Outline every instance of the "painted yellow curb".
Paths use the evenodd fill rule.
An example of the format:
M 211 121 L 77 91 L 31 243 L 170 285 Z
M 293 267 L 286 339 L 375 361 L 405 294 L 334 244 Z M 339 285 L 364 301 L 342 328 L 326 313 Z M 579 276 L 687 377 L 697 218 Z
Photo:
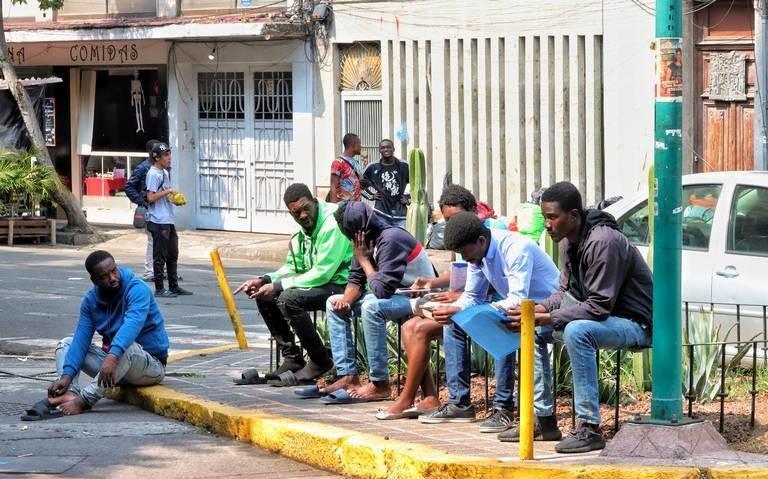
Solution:
M 208 355 L 216 353 L 239 349 L 239 346 L 236 344 L 229 344 L 225 345 L 207 348 L 192 350 L 180 353 L 174 354 L 169 356 L 168 363 L 181 360 L 203 355 Z
M 155 413 L 187 422 L 236 439 L 247 442 L 316 467 L 337 473 L 365 479 L 417 478 L 434 479 L 477 479 L 489 477 L 504 479 L 520 478 L 531 479 L 553 478 L 558 479 L 698 479 L 705 476 L 700 468 L 664 468 L 616 465 L 583 466 L 509 462 L 476 457 L 447 454 L 423 445 L 410 444 L 313 422 L 290 419 L 267 414 L 258 411 L 241 409 L 178 392 L 165 386 L 154 386 L 143 388 L 123 388 L 122 395 L 124 400 Z M 726 477 L 759 477 L 739 475 Z

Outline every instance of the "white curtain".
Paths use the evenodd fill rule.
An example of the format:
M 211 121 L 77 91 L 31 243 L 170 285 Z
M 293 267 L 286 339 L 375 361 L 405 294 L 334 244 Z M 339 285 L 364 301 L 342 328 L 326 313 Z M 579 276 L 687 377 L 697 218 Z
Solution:
M 77 154 L 82 155 L 89 155 L 92 150 L 92 144 L 95 100 L 96 78 L 96 71 L 82 70 L 81 74 L 79 102 L 77 150 Z

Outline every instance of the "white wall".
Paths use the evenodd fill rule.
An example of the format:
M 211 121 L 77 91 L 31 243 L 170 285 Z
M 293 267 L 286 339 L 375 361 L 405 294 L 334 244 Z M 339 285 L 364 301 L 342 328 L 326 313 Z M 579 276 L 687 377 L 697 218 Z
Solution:
M 438 197 L 444 171 L 453 170 L 454 181 L 463 183 L 503 214 L 512 213 L 516 204 L 538 188 L 566 178 L 580 186 L 590 202 L 609 194 L 634 192 L 646 157 L 652 153 L 652 53 L 648 49 L 654 20 L 628 0 L 614 2 L 563 0 L 535 2 L 478 0 L 466 3 L 447 0 L 415 0 L 395 2 L 335 2 L 332 42 L 379 41 L 382 45 L 384 108 L 384 137 L 391 137 L 400 123 L 407 123 L 410 143 L 398 145 L 402 157 L 406 148 L 420 147 L 426 149 L 432 199 Z M 315 99 L 318 169 L 317 184 L 328 185 L 328 165 L 337 152 L 340 133 L 335 78 L 339 58 L 331 57 L 331 67 L 319 71 L 322 96 Z
M 196 208 L 198 143 L 197 114 L 197 76 L 199 72 L 265 70 L 288 67 L 293 72 L 294 113 L 293 117 L 294 139 L 292 154 L 295 162 L 294 181 L 304 182 L 314 189 L 313 129 L 312 108 L 312 80 L 311 68 L 304 55 L 304 45 L 302 41 L 266 41 L 243 43 L 176 43 L 175 50 L 176 64 L 169 64 L 169 139 L 172 147 L 176 149 L 174 171 L 178 171 L 174 178 L 175 186 L 187 196 L 188 205 L 176 211 L 179 226 L 194 228 L 199 226 Z M 212 62 L 207 58 L 215 44 L 217 62 Z M 286 221 L 286 225 L 293 229 L 293 225 Z
M 641 10 L 628 0 L 606 2 L 604 45 L 605 66 L 604 70 L 605 94 L 604 100 L 605 118 L 605 197 L 616 195 L 632 196 L 634 192 L 647 189 L 647 172 L 654 159 L 653 139 L 654 117 L 654 51 L 650 49 L 654 36 L 654 18 Z

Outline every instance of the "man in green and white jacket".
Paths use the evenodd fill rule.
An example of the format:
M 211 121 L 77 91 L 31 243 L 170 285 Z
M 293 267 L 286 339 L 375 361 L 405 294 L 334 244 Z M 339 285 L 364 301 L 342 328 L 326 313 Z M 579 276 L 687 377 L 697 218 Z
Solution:
M 270 332 L 280 349 L 283 361 L 276 370 L 266 375 L 266 379 L 287 385 L 316 379 L 332 369 L 333 363 L 307 311 L 323 310 L 329 297 L 343 293 L 347 283 L 352 254 L 352 244 L 337 226 L 334 216 L 337 206 L 314 198 L 308 187 L 300 183 L 289 185 L 284 194 L 284 201 L 291 215 L 300 226 L 300 230 L 292 236 L 285 265 L 275 272 L 244 282 L 234 293 L 245 291 L 249 297 L 256 300 L 258 308 Z M 302 349 L 306 350 L 308 361 L 303 358 Z M 301 347 L 295 343 L 298 335 Z

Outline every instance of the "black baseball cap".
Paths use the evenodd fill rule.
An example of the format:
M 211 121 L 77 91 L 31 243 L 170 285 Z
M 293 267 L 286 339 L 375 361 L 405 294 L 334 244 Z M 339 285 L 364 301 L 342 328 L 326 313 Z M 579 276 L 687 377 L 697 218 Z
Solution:
M 161 141 L 156 139 L 151 139 L 147 141 L 145 145 L 145 149 L 147 153 L 151 153 L 151 152 L 153 148 L 156 144 L 161 143 Z
M 166 143 L 158 142 L 152 147 L 151 152 L 151 156 L 154 160 L 159 157 L 165 153 L 170 153 L 171 149 Z

